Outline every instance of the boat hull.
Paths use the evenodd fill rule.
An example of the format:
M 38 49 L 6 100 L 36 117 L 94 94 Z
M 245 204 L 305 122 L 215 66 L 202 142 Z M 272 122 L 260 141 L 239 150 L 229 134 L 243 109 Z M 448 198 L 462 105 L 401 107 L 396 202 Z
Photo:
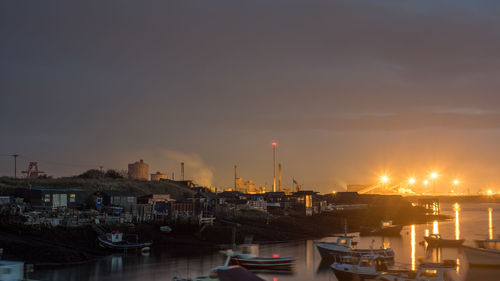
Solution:
M 424 237 L 425 241 L 427 242 L 429 246 L 434 247 L 461 247 L 465 240 L 463 239 L 456 240 L 438 239 L 433 238 L 429 237 Z
M 361 229 L 360 234 L 360 236 L 398 236 L 402 235 L 400 233 L 402 229 L 402 225 L 394 225 L 389 227 L 376 229 L 364 228 L 366 229 Z
M 463 250 L 467 257 L 468 262 L 470 267 L 491 267 L 500 268 L 500 250 L 485 249 L 475 248 L 467 246 L 463 246 Z
M 337 247 L 338 249 L 333 248 L 329 248 L 327 243 L 316 243 L 316 246 L 319 252 L 322 259 L 325 260 L 330 260 L 334 261 L 339 258 L 343 256 L 349 255 L 360 256 L 368 254 L 375 254 L 381 256 L 384 260 L 389 261 L 394 261 L 394 252 L 390 249 L 353 249 Z
M 249 270 L 262 271 L 291 271 L 295 264 L 295 260 L 292 258 L 264 258 L 260 257 L 250 258 L 232 257 L 230 261 L 230 265 L 238 265 L 243 267 Z
M 379 275 L 377 274 L 363 274 L 350 272 L 332 268 L 333 271 L 335 275 L 339 281 L 363 281 L 369 279 L 374 279 Z
M 149 247 L 153 244 L 151 242 L 143 243 L 132 243 L 134 244 L 129 243 L 119 244 L 113 243 L 104 239 L 100 237 L 98 237 L 99 243 L 100 246 L 107 249 L 117 251 L 140 250 L 139 249 L 147 248 L 149 251 Z

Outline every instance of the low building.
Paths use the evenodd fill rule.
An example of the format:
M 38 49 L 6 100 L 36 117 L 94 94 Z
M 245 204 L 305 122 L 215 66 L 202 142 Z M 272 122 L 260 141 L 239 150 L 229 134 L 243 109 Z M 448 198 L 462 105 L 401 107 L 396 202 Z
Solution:
M 100 209 L 100 207 L 116 207 L 129 208 L 137 204 L 137 197 L 132 193 L 127 191 L 111 190 L 106 190 L 102 191 L 95 192 L 95 201 L 97 209 Z
M 159 181 L 168 179 L 168 175 L 164 173 L 162 173 L 158 171 L 154 174 L 151 174 L 151 181 Z
M 34 188 L 24 188 L 16 191 L 16 196 L 24 199 L 24 201 L 30 203 L 33 208 L 43 208 L 47 209 L 66 208 L 82 208 L 86 205 L 88 197 L 88 192 L 80 189 L 66 188 L 49 188 L 38 187 Z

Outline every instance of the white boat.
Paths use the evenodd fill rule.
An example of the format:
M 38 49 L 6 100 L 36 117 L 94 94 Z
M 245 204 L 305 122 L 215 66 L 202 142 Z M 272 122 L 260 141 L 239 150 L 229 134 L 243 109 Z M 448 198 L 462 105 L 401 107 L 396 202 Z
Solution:
M 431 247 L 459 247 L 463 244 L 465 240 L 463 239 L 446 239 L 442 238 L 440 234 L 431 234 L 431 235 L 424 237 L 424 239 L 428 244 Z
M 265 271 L 269 272 L 278 271 L 286 272 L 288 271 L 292 271 L 295 265 L 295 258 L 291 257 L 281 257 L 278 255 L 274 255 L 271 257 L 267 257 L 255 256 L 251 254 L 242 252 L 225 251 L 224 254 L 230 258 L 229 265 L 238 265 L 252 271 Z
M 132 250 L 140 250 L 144 252 L 149 252 L 152 242 L 143 242 L 145 243 L 138 242 L 138 238 L 137 235 L 134 235 L 136 241 L 134 242 L 128 241 L 123 239 L 123 233 L 116 231 L 111 232 L 113 233 L 107 233 L 105 237 L 98 236 L 99 244 L 101 247 L 113 250 L 125 251 Z
M 345 235 L 337 238 L 337 242 L 314 242 L 323 260 L 332 260 L 334 261 L 343 256 L 347 256 L 349 255 L 361 257 L 361 256 L 366 255 L 372 254 L 377 255 L 388 261 L 394 261 L 394 252 L 391 248 L 383 249 L 359 249 L 355 248 L 357 243 L 353 240 L 355 236 L 349 236 Z
M 500 250 L 495 249 L 491 249 L 477 248 L 467 246 L 463 246 L 462 248 L 467 258 L 470 267 L 500 267 Z
M 20 281 L 25 280 L 24 277 L 24 263 L 22 262 L 16 261 L 12 261 L 0 260 L 0 280 L 5 281 Z
M 458 280 L 458 276 L 456 270 L 456 261 L 452 260 L 445 260 L 441 263 L 422 263 L 416 271 L 406 270 L 402 270 L 382 272 L 375 280 L 382 281 L 441 281 Z
M 345 280 L 362 280 L 371 279 L 375 278 L 379 276 L 381 272 L 389 270 L 388 269 L 387 261 L 383 258 L 377 255 L 366 255 L 359 257 L 349 256 L 345 256 L 340 258 L 330 266 L 334 272 L 338 280 L 342 281 Z
M 172 228 L 168 226 L 161 226 L 160 229 L 161 232 L 166 234 L 171 232 L 172 230 Z

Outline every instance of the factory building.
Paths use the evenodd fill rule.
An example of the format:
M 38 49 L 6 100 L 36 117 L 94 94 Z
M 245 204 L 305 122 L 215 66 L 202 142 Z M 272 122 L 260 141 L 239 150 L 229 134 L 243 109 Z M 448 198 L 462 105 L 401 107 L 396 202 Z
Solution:
M 168 175 L 166 173 L 162 173 L 158 171 L 158 172 L 154 173 L 156 174 L 151 174 L 151 181 L 157 181 L 164 180 L 168 179 Z
M 144 180 L 148 180 L 149 178 L 149 165 L 147 164 L 141 159 L 140 161 L 130 164 L 128 164 L 128 175 L 129 179 Z

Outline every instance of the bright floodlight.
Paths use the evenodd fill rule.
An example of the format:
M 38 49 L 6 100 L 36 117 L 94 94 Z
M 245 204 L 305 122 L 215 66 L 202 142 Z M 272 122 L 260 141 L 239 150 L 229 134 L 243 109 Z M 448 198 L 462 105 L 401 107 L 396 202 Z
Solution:
M 493 193 L 494 192 L 490 189 L 488 189 L 487 192 L 488 195 L 492 195 Z
M 411 178 L 408 180 L 409 184 L 414 184 L 415 183 L 415 179 L 413 178 Z
M 384 175 L 385 176 L 382 176 L 380 180 L 382 181 L 380 182 L 387 183 L 389 180 L 388 176 Z
M 430 177 L 434 179 L 438 177 L 438 176 L 437 172 L 432 172 L 430 176 L 432 176 Z
M 429 181 L 427 179 L 423 181 L 424 185 L 428 185 L 429 183 Z
M 454 185 L 458 185 L 460 183 L 458 179 L 455 179 L 453 182 Z

